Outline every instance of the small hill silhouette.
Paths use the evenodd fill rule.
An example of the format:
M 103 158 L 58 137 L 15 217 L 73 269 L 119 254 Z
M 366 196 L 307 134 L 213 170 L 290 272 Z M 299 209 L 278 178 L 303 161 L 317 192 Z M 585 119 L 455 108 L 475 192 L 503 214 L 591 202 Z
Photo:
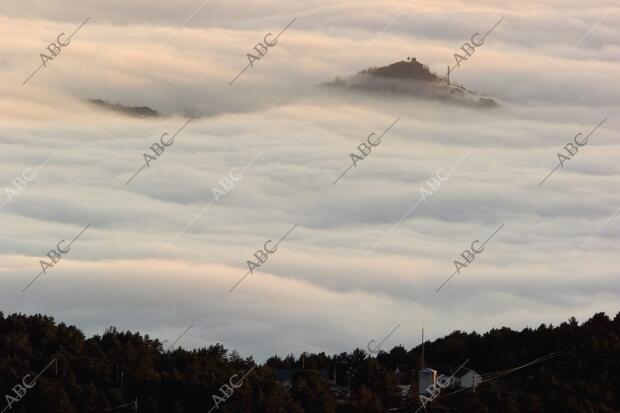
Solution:
M 342 79 L 338 77 L 325 85 L 330 87 L 369 92 L 408 95 L 418 98 L 432 100 L 437 100 L 447 103 L 462 105 L 479 108 L 490 108 L 499 107 L 498 103 L 493 99 L 479 96 L 474 92 L 457 83 L 451 83 L 447 77 L 440 77 L 430 71 L 427 66 L 419 62 L 413 57 L 403 61 L 396 62 L 382 67 L 372 67 L 361 71 L 355 75 Z
M 119 103 L 113 103 L 99 99 L 90 99 L 89 102 L 105 109 L 125 114 L 126 115 L 138 117 L 156 117 L 160 114 L 155 110 L 147 106 L 126 106 Z

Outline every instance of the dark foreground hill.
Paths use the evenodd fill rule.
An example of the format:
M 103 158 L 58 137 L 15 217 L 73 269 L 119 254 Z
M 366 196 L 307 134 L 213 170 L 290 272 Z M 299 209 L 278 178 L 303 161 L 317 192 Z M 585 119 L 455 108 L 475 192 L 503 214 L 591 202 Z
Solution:
M 362 350 L 330 356 L 323 354 L 306 354 L 302 357 L 272 358 L 258 368 L 252 359 L 245 359 L 219 345 L 193 350 L 175 349 L 167 352 L 159 340 L 135 333 L 107 329 L 103 335 L 87 338 L 75 327 L 55 323 L 53 319 L 45 316 L 4 315 L 0 312 L 0 387 L 7 412 L 81 413 L 115 411 L 161 412 L 312 413 L 414 411 L 420 407 L 417 391 L 417 374 L 410 371 L 420 367 L 420 348 L 406 349 L 400 346 L 372 357 Z M 456 393 L 446 389 L 427 407 L 426 412 L 559 413 L 603 413 L 620 412 L 620 313 L 612 320 L 600 312 L 579 326 L 574 318 L 558 326 L 541 325 L 537 328 L 514 331 L 507 328 L 495 329 L 484 334 L 456 332 L 425 345 L 427 365 L 448 373 L 469 358 L 468 366 L 485 377 L 493 379 Z M 531 365 L 526 364 L 541 357 L 544 361 Z M 486 374 L 499 371 L 508 373 L 503 375 Z

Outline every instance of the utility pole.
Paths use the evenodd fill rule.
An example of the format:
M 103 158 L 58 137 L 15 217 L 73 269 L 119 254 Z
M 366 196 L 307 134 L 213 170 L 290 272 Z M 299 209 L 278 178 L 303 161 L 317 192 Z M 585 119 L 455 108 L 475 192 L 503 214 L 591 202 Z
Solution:
M 347 388 L 348 392 L 348 396 L 349 398 L 351 394 L 350 393 L 350 385 L 351 375 L 351 371 L 349 367 L 348 372 L 348 381 Z
M 424 344 L 424 328 L 422 328 L 422 355 L 421 366 L 421 370 L 425 369 L 424 368 L 424 359 L 425 355 Z

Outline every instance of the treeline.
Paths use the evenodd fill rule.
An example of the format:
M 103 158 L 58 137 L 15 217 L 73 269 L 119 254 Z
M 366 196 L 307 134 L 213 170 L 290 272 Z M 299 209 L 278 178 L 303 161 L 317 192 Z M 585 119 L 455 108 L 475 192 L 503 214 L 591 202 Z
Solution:
M 394 374 L 397 366 L 409 366 L 419 370 L 421 359 L 420 346 L 408 350 L 400 345 L 373 357 L 361 349 L 335 355 L 306 353 L 302 356 L 273 357 L 258 367 L 252 358 L 243 358 L 219 344 L 195 350 L 175 349 L 167 352 L 162 342 L 137 333 L 119 332 L 113 327 L 89 339 L 76 327 L 55 323 L 54 319 L 46 316 L 5 315 L 0 312 L 0 389 L 5 412 L 83 413 L 115 411 L 166 413 L 220 412 L 231 413 L 369 413 L 393 411 L 414 412 L 420 405 L 417 395 L 417 374 L 411 375 L 406 384 Z M 557 326 L 548 325 L 516 331 L 507 328 L 495 329 L 482 335 L 457 331 L 445 337 L 425 344 L 426 363 L 456 367 L 469 358 L 467 366 L 482 374 L 507 370 L 552 353 L 553 358 L 479 385 L 474 392 L 470 389 L 452 394 L 447 390 L 428 406 L 426 412 L 581 413 L 605 413 L 620 412 L 620 313 L 612 320 L 602 312 L 580 325 L 573 318 Z M 276 380 L 275 372 L 280 369 L 303 369 L 293 374 L 290 389 Z M 38 379 L 33 379 L 48 366 Z

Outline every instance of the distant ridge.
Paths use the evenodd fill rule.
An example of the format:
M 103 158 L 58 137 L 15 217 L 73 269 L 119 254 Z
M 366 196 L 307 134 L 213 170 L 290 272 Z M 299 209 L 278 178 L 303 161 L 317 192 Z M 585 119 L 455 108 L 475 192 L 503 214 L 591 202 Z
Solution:
M 109 110 L 125 114 L 125 115 L 137 117 L 158 117 L 159 113 L 155 110 L 147 106 L 126 106 L 119 103 L 113 103 L 109 102 L 99 99 L 90 99 L 89 102 L 95 105 L 103 108 Z

